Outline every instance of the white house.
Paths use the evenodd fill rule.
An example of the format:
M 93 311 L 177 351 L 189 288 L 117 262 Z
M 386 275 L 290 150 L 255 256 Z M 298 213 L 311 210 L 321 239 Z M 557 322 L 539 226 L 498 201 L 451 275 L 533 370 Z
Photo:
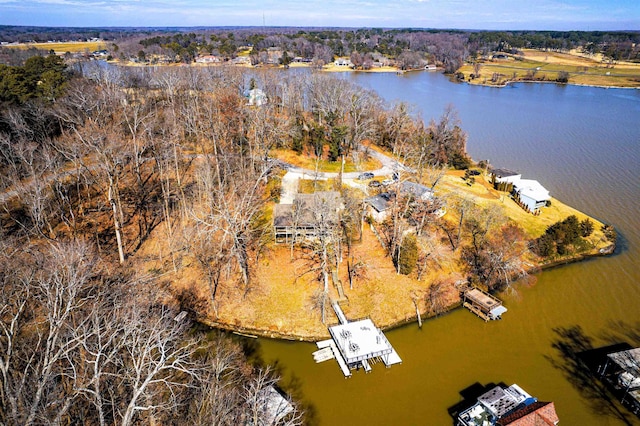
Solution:
M 542 207 L 544 207 L 550 198 L 549 191 L 544 188 L 538 181 L 527 179 L 519 179 L 518 181 L 513 183 L 513 192 L 527 210 L 534 212 Z
M 339 58 L 334 61 L 334 65 L 336 66 L 347 67 L 352 67 L 353 65 L 353 63 L 348 59 L 343 58 Z
M 218 57 L 214 55 L 204 55 L 196 58 L 195 61 L 197 63 L 205 63 L 203 64 L 217 63 L 221 62 L 219 57 Z
M 249 105 L 254 106 L 261 106 L 267 103 L 268 99 L 264 91 L 260 89 L 256 88 L 254 88 L 248 92 L 249 104 Z

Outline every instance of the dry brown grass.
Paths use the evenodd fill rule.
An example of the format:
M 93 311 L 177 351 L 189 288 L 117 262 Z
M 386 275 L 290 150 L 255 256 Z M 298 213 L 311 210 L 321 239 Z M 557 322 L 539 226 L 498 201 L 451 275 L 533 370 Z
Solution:
M 271 156 L 294 166 L 311 170 L 315 170 L 317 164 L 319 172 L 339 172 L 341 168 L 341 161 L 332 162 L 322 159 L 316 162 L 317 158 L 313 154 L 306 152 L 302 154 L 298 154 L 293 151 L 284 149 L 277 149 L 270 152 Z M 374 158 L 371 157 L 362 162 L 356 163 L 350 158 L 345 159 L 344 172 L 349 172 L 375 170 L 382 166 L 380 162 Z
M 601 231 L 602 223 L 571 207 L 554 198 L 551 199 L 551 206 L 543 208 L 540 215 L 536 216 L 521 208 L 507 193 L 494 190 L 490 182 L 482 175 L 475 177 L 476 183 L 470 186 L 462 178 L 464 173 L 460 171 L 449 171 L 437 189 L 445 194 L 452 193 L 462 196 L 470 196 L 480 206 L 496 206 L 507 217 L 523 228 L 529 238 L 536 238 L 542 235 L 549 226 L 572 215 L 576 215 L 580 221 L 589 218 L 594 224 L 594 232 L 587 240 L 595 246 L 594 252 L 609 245 Z
M 24 43 L 7 45 L 3 47 L 26 49 L 33 47 L 43 50 L 54 50 L 56 54 L 61 55 L 67 52 L 75 53 L 78 52 L 91 52 L 97 50 L 105 49 L 107 45 L 103 42 L 61 42 L 57 43 Z
M 236 272 L 225 273 L 217 297 L 217 311 L 210 306 L 204 315 L 211 322 L 230 328 L 280 337 L 286 336 L 308 340 L 314 340 L 328 336 L 327 328 L 321 321 L 320 311 L 313 304 L 313 296 L 322 286 L 317 273 L 307 273 L 311 267 L 301 256 L 299 249 L 295 249 L 292 257 L 289 245 L 270 245 L 254 268 L 255 273 L 250 290 L 246 293 Z M 345 253 L 338 272 L 347 299 L 340 303 L 349 319 L 369 317 L 379 326 L 384 327 L 415 319 L 415 300 L 423 314 L 427 312 L 426 295 L 432 282 L 445 282 L 447 306 L 458 302 L 459 298 L 455 283 L 465 278 L 464 268 L 446 242 L 442 244 L 443 252 L 440 261 L 430 261 L 428 269 L 420 281 L 413 276 L 398 275 L 390 258 L 368 225 L 364 226 L 363 239 L 352 246 L 352 259 Z M 482 175 L 475 177 L 476 183 L 470 186 L 462 179 L 463 171 L 449 171 L 435 190 L 444 197 L 467 196 L 480 206 L 496 206 L 507 217 L 521 226 L 530 238 L 539 237 L 549 225 L 574 214 L 581 220 L 588 216 L 554 199 L 550 207 L 544 208 L 540 216 L 535 216 L 525 211 L 505 194 L 494 190 Z M 209 300 L 209 288 L 197 263 L 188 254 L 188 250 L 176 252 L 177 273 L 172 272 L 172 262 L 166 240 L 166 230 L 161 224 L 132 260 L 140 271 L 157 276 L 159 280 L 170 281 L 174 292 L 195 285 L 203 299 Z M 365 278 L 356 280 L 349 289 L 347 260 L 364 263 Z M 602 234 L 600 222 L 592 219 L 594 223 L 595 232 L 589 239 L 597 249 L 608 245 Z M 337 300 L 340 295 L 332 283 L 330 290 L 331 300 Z M 455 209 L 451 207 L 445 217 L 456 223 Z M 335 317 L 329 308 L 327 312 L 328 323 L 336 323 Z M 532 257 L 528 261 L 538 261 Z
M 640 64 L 627 62 L 617 62 L 613 64 L 604 62 L 601 56 L 592 56 L 581 54 L 575 51 L 569 53 L 557 52 L 547 52 L 525 48 L 520 55 L 509 55 L 510 60 L 487 61 L 481 62 L 479 77 L 470 80 L 470 75 L 474 72 L 472 64 L 465 65 L 458 70 L 465 75 L 465 80 L 472 84 L 501 85 L 514 81 L 527 81 L 532 74 L 533 81 L 555 81 L 562 71 L 569 73 L 569 84 L 611 87 L 640 87 Z M 500 77 L 495 81 L 491 81 L 494 74 Z

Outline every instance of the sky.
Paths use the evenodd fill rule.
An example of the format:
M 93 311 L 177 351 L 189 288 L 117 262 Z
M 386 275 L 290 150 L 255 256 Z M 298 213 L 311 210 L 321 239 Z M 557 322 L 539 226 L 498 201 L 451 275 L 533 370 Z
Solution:
M 504 30 L 640 30 L 640 0 L 235 0 L 0 0 L 0 25 L 9 25 L 107 27 L 115 26 L 138 27 L 240 26 L 355 27 L 403 28 L 439 28 Z

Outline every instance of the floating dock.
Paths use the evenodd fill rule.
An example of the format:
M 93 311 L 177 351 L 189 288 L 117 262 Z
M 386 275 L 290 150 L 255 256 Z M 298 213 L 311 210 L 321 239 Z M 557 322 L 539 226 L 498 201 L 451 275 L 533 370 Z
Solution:
M 381 361 L 388 367 L 403 362 L 384 334 L 370 319 L 366 319 L 349 322 L 338 304 L 334 302 L 332 305 L 340 324 L 328 328 L 332 338 L 317 342 L 318 351 L 313 352 L 315 362 L 321 362 L 335 358 L 339 365 L 345 377 L 351 377 L 351 370 L 362 367 L 366 373 L 372 370 L 371 364 Z
M 463 291 L 463 306 L 478 316 L 486 321 L 501 319 L 501 315 L 508 310 L 502 305 L 502 301 L 488 293 L 476 287 L 467 289 Z

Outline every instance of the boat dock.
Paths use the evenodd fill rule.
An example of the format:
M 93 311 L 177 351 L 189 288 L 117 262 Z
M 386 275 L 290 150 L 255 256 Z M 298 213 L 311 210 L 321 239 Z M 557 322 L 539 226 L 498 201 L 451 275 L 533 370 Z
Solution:
M 463 306 L 478 316 L 486 321 L 501 319 L 501 315 L 508 310 L 502 305 L 502 301 L 487 292 L 475 287 L 464 290 L 462 295 L 463 301 Z
M 319 350 L 313 353 L 314 360 L 318 363 L 335 358 L 345 377 L 351 377 L 351 370 L 363 368 L 366 373 L 372 371 L 372 366 L 381 361 L 388 367 L 403 362 L 382 331 L 374 325 L 370 319 L 366 319 L 349 322 L 337 302 L 331 304 L 341 324 L 329 327 L 332 338 L 315 343 Z

